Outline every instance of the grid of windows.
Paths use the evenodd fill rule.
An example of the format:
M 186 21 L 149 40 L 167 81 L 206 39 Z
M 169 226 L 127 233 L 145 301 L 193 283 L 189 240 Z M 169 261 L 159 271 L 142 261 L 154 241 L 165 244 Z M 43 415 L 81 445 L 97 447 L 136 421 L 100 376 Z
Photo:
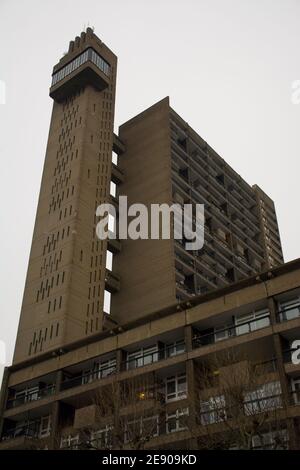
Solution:
M 128 369 L 132 369 L 144 366 L 158 361 L 158 349 L 157 345 L 154 346 L 146 348 L 142 348 L 134 352 L 130 353 L 128 353 L 127 358 L 127 367 Z
M 82 378 L 82 383 L 84 384 L 89 383 L 95 380 L 107 377 L 112 374 L 116 371 L 116 359 L 112 359 L 102 362 L 95 362 L 93 368 L 83 371 Z
M 258 388 L 249 392 L 245 393 L 244 404 L 245 415 L 251 415 L 266 411 L 271 410 L 282 407 L 281 394 L 281 387 L 279 381 L 275 381 L 264 384 Z
M 110 65 L 98 54 L 91 48 L 88 48 L 81 54 L 52 76 L 52 81 L 51 86 L 54 86 L 55 84 L 63 79 L 86 62 L 89 61 L 93 62 L 105 75 L 110 76 Z

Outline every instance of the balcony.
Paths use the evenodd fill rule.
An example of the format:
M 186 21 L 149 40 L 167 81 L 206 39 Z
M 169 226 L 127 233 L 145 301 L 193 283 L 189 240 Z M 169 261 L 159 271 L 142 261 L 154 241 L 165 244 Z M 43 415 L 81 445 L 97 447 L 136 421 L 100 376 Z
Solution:
M 7 404 L 6 407 L 7 409 L 11 409 L 22 405 L 26 403 L 42 399 L 51 395 L 55 393 L 55 385 L 51 385 L 36 391 L 33 391 L 27 394 L 7 400 Z
M 45 434 L 41 429 L 41 418 L 36 419 L 21 425 L 17 425 L 13 428 L 3 431 L 2 437 L 0 445 L 0 449 L 31 449 L 29 448 L 37 449 L 37 446 L 41 438 L 46 437 L 50 434 L 50 428 Z
M 225 340 L 234 337 L 243 335 L 261 329 L 270 325 L 270 316 L 269 312 L 264 315 L 259 317 L 259 318 L 233 325 L 229 325 L 223 328 L 213 329 L 215 330 L 208 333 L 201 334 L 201 332 L 195 335 L 193 339 L 193 347 L 194 349 L 211 344 Z
M 121 370 L 129 370 L 134 369 L 148 365 L 154 363 L 176 356 L 185 352 L 185 344 L 183 340 L 179 340 L 175 345 L 166 346 L 162 348 L 158 348 L 151 352 L 139 355 L 122 362 L 121 366 Z
M 124 181 L 124 175 L 123 171 L 117 166 L 118 165 L 112 164 L 112 173 L 111 171 L 112 181 L 116 184 L 122 184 Z
M 115 254 L 119 253 L 121 250 L 121 244 L 120 240 L 111 238 L 109 237 L 107 241 L 108 245 L 108 250 Z
M 105 288 L 111 293 L 115 293 L 120 291 L 120 277 L 116 274 L 108 270 L 106 270 L 105 281 Z
M 114 133 L 113 136 L 113 151 L 118 155 L 119 155 L 123 154 L 126 150 L 124 143 L 123 143 L 119 137 L 119 136 Z
M 110 376 L 116 373 L 116 365 L 110 365 L 106 367 L 101 367 L 101 368 L 86 372 L 82 372 L 78 374 L 74 377 L 67 378 L 62 382 L 61 387 L 61 391 L 93 382 Z

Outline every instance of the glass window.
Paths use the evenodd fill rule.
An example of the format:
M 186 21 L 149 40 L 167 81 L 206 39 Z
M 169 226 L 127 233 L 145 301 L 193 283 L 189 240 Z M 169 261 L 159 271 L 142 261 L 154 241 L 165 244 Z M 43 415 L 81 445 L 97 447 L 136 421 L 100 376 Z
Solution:
M 113 428 L 111 426 L 107 425 L 106 427 L 98 430 L 91 433 L 91 445 L 93 448 L 100 449 L 111 449 L 112 447 L 112 432 Z
M 298 296 L 294 298 L 289 300 L 280 302 L 279 305 L 280 314 L 279 315 L 280 321 L 284 321 L 289 320 L 296 318 L 300 316 L 300 297 Z
M 90 383 L 91 382 L 98 379 L 104 378 L 114 373 L 116 369 L 116 359 L 106 360 L 108 361 L 99 362 L 95 362 L 92 368 L 84 370 L 82 373 L 82 384 Z
M 270 325 L 269 313 L 268 309 L 262 309 L 260 310 L 254 311 L 246 314 L 235 317 L 235 324 L 237 325 L 236 330 L 236 335 L 240 335 L 263 328 Z
M 281 387 L 279 381 L 273 381 L 263 385 L 256 389 L 245 394 L 244 403 L 244 409 L 246 415 L 251 415 L 278 408 L 282 406 L 281 395 Z
M 66 448 L 73 449 L 73 450 L 78 448 L 79 440 L 79 435 L 73 436 L 69 435 L 61 438 L 61 442 L 60 447 L 62 448 Z
M 154 437 L 159 435 L 158 419 L 157 415 L 149 417 L 141 417 L 135 420 L 126 423 L 124 439 L 126 444 L 131 441 L 135 441 L 139 436 L 143 436 L 145 438 L 150 437 Z
M 225 406 L 226 404 L 224 395 L 219 395 L 221 396 L 210 397 L 208 400 L 200 402 L 200 409 L 201 413 L 200 416 L 200 420 L 202 425 L 206 425 L 215 423 L 223 421 L 227 419 Z
M 131 369 L 139 367 L 159 361 L 158 360 L 158 349 L 157 345 L 152 347 L 146 348 L 142 348 L 134 352 L 130 353 L 128 353 L 127 358 L 127 369 Z
M 84 63 L 90 60 L 104 73 L 108 76 L 110 75 L 110 65 L 103 59 L 94 51 L 90 48 L 89 48 L 81 54 L 76 58 L 52 76 L 52 86 L 75 70 Z
M 225 326 L 215 328 L 214 331 L 215 338 L 215 342 L 221 341 L 226 339 L 234 335 L 234 327 L 231 325 L 223 325 Z
M 41 437 L 41 438 L 49 436 L 51 431 L 51 415 L 49 415 L 41 418 L 40 428 L 39 437 Z
M 273 431 L 259 435 L 253 436 L 252 441 L 252 448 L 256 450 L 270 449 L 277 450 L 283 450 L 288 448 L 288 434 L 286 428 L 281 430 Z
M 175 401 L 179 399 L 186 398 L 187 394 L 187 387 L 186 374 L 184 373 L 182 374 L 178 374 L 174 376 L 169 377 L 165 380 L 166 396 L 166 401 Z
M 293 396 L 293 401 L 294 399 L 295 404 L 300 404 L 300 377 L 296 377 L 291 379 L 291 384 Z
M 167 345 L 166 348 L 166 356 L 169 357 L 175 356 L 181 353 L 185 352 L 185 345 L 183 340 L 179 340 Z
M 16 391 L 15 397 L 16 401 L 21 404 L 26 402 L 38 400 L 39 396 L 39 388 L 38 386 L 34 386 L 36 387 L 27 388 L 21 391 L 17 392 Z
M 167 423 L 166 432 L 169 433 L 181 431 L 187 429 L 187 418 L 189 414 L 189 412 L 188 408 L 183 408 L 185 409 L 177 409 L 175 413 L 169 414 L 167 414 L 166 419 L 166 425 Z

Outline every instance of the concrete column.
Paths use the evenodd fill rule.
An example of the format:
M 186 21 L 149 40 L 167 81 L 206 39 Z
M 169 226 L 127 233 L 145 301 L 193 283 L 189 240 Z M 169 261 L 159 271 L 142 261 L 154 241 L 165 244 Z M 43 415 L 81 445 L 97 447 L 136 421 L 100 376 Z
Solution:
M 188 420 L 188 430 L 191 434 L 191 439 L 189 443 L 189 449 L 197 449 L 196 428 L 197 430 L 197 414 L 198 410 L 197 403 L 197 390 L 195 374 L 195 365 L 193 360 L 188 360 L 186 363 L 187 390 L 188 396 L 189 417 Z
M 51 411 L 51 424 L 50 445 L 50 449 L 58 449 L 60 446 L 60 436 L 59 425 L 61 408 L 60 403 L 61 402 L 57 401 L 52 404 Z
M 277 322 L 277 306 L 275 301 L 273 297 L 269 297 L 268 300 L 268 309 L 270 313 L 270 321 L 272 325 L 275 325 Z
M 61 402 L 57 401 L 52 404 L 51 411 L 51 427 L 50 444 L 50 448 L 53 449 L 59 448 L 60 444 L 59 425 L 61 408 L 60 403 Z M 63 372 L 62 370 L 58 370 L 56 374 L 55 387 L 55 392 L 53 393 L 57 394 L 60 391 L 63 378 Z
M 124 370 L 126 358 L 126 354 L 124 350 L 118 349 L 116 352 L 116 370 L 117 374 L 123 370 Z
M 185 342 L 186 352 L 191 352 L 193 348 L 192 344 L 193 334 L 192 326 L 190 325 L 188 325 L 184 327 L 184 340 Z

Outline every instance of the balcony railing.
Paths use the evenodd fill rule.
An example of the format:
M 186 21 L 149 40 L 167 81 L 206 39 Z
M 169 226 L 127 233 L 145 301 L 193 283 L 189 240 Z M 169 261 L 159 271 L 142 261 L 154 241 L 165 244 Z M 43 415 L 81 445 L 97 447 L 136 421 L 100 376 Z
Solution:
M 71 388 L 96 381 L 107 377 L 116 373 L 116 365 L 112 366 L 109 366 L 92 370 L 81 374 L 74 377 L 65 379 L 61 385 L 61 390 L 65 390 Z
M 174 345 L 167 346 L 163 348 L 160 348 L 155 351 L 147 353 L 128 359 L 122 363 L 122 370 L 133 369 L 145 366 L 159 361 L 164 360 L 170 357 L 176 356 L 184 352 L 185 352 L 185 344 L 183 340 Z
M 55 393 L 55 385 L 51 385 L 42 389 L 30 392 L 21 396 L 10 399 L 7 400 L 7 406 L 6 404 L 7 409 L 16 408 L 14 407 L 20 406 L 26 403 L 42 399 Z
M 224 400 L 218 399 L 221 397 L 212 397 L 209 408 L 201 410 L 197 415 L 197 420 L 200 425 L 208 425 L 227 421 L 234 420 L 236 416 L 239 416 L 241 410 L 245 416 L 252 416 L 264 413 L 281 408 L 282 408 L 282 393 L 277 393 L 275 394 L 270 394 L 263 397 L 256 398 L 236 403 L 232 405 L 226 405 Z
M 200 333 L 194 336 L 193 341 L 193 348 L 204 346 L 217 342 L 228 339 L 235 336 L 239 336 L 258 330 L 270 325 L 270 315 L 269 313 L 265 315 L 247 322 L 240 323 L 236 325 L 229 326 L 219 330 L 204 334 Z M 261 322 L 261 326 L 257 325 Z
M 40 419 L 37 420 L 33 421 L 20 426 L 17 426 L 8 430 L 4 430 L 3 433 L 1 441 L 13 439 L 19 437 L 39 438 L 40 428 Z

